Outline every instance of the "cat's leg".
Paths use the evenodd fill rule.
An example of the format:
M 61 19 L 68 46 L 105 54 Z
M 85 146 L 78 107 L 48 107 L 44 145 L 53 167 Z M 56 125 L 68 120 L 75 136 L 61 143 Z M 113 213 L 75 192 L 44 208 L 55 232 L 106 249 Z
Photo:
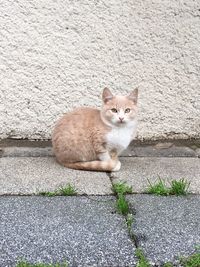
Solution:
M 121 167 L 121 163 L 118 158 L 118 155 L 117 150 L 113 149 L 114 150 L 111 150 L 109 154 L 110 154 L 111 159 L 117 161 L 117 163 L 115 167 L 112 171 L 119 171 Z
M 107 148 L 105 144 L 105 142 L 103 142 L 102 138 L 99 139 L 97 135 L 95 138 L 95 142 L 93 142 L 95 153 L 96 151 L 96 155 L 100 162 L 109 166 L 112 166 L 109 171 L 119 171 L 121 166 L 121 164 L 118 159 L 117 157 L 113 157 L 110 152 Z
M 109 154 L 110 154 L 110 157 L 114 160 L 118 160 L 118 155 L 117 151 L 118 150 L 112 149 Z
M 102 161 L 106 161 L 111 160 L 111 157 L 108 151 L 103 152 L 98 153 L 98 155 L 97 155 L 99 160 Z
M 121 168 L 121 162 L 118 160 L 116 165 L 115 168 L 112 169 L 113 172 L 119 171 Z
M 110 153 L 107 151 L 103 151 L 105 152 L 98 153 L 98 157 L 100 161 L 111 161 L 109 160 L 116 162 L 116 164 L 114 168 L 113 167 L 112 171 L 119 171 L 121 167 L 121 163 L 118 159 L 118 157 L 117 153 L 114 152 L 114 151 Z

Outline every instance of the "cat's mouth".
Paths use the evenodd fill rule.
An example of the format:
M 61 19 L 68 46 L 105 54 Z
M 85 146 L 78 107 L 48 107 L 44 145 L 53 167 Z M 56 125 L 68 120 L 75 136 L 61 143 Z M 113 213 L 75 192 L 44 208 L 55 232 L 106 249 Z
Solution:
M 119 119 L 118 124 L 125 124 L 125 121 L 124 120 L 120 120 Z

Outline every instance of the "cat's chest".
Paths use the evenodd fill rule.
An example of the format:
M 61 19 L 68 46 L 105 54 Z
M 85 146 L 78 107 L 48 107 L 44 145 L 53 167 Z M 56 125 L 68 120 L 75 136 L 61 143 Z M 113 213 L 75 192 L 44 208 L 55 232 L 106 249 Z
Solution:
M 133 129 L 129 128 L 113 128 L 106 136 L 107 144 L 110 149 L 112 149 L 114 148 L 118 150 L 123 150 L 127 148 L 130 143 L 131 142 Z

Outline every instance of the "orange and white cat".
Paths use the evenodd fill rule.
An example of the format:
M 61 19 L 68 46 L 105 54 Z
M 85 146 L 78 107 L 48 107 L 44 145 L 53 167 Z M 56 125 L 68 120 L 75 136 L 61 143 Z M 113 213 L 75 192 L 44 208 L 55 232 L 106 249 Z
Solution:
M 103 103 L 101 110 L 87 107 L 78 108 L 71 112 L 65 114 L 57 123 L 53 132 L 52 141 L 54 152 L 58 162 L 66 167 L 74 169 L 98 171 L 119 171 L 121 166 L 118 156 L 123 150 L 127 148 L 130 143 L 134 138 L 136 134 L 137 118 L 137 107 L 138 89 L 136 89 L 127 96 L 113 95 L 109 89 L 105 88 L 102 95 Z

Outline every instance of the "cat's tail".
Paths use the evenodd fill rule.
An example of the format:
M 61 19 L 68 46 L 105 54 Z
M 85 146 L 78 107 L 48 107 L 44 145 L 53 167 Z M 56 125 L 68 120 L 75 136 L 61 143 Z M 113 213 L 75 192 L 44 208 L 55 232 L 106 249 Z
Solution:
M 121 165 L 120 161 L 110 159 L 112 160 L 104 161 L 98 161 L 82 162 L 68 163 L 63 163 L 61 164 L 68 168 L 80 170 L 98 171 L 112 172 L 110 171 L 119 171 L 121 166 Z

